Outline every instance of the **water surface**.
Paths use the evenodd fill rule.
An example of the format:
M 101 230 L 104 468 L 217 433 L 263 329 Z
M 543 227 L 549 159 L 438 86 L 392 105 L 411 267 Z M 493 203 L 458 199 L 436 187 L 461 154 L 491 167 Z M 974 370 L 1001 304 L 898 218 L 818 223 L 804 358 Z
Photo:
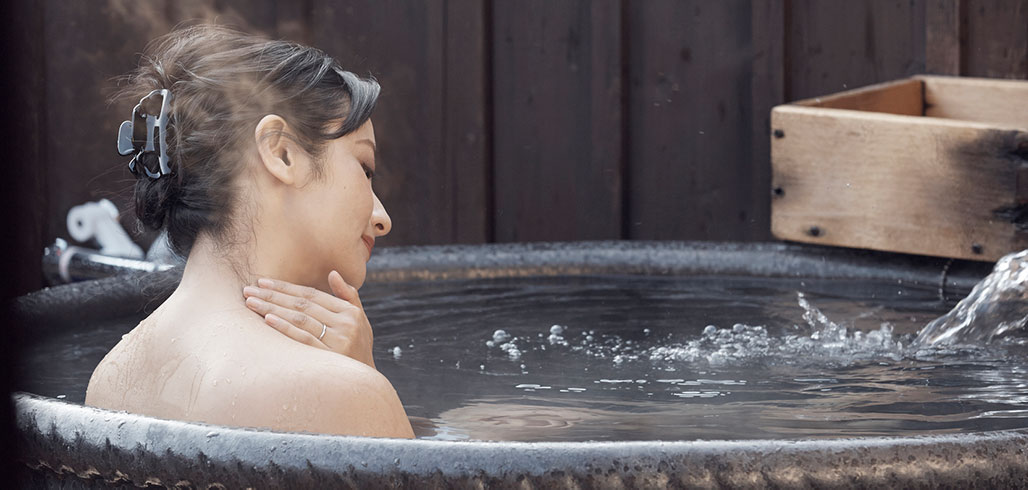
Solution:
M 944 347 L 909 347 L 918 329 L 954 306 L 938 301 L 936 290 L 892 282 L 711 277 L 568 276 L 560 277 L 368 284 L 360 293 L 376 333 L 375 348 L 377 367 L 393 382 L 410 416 L 424 420 L 426 438 L 541 441 L 805 438 L 932 434 L 1028 427 L 1028 350 L 1019 336 L 996 339 L 986 348 Z M 97 326 L 93 331 L 53 338 L 25 353 L 23 389 L 81 403 L 91 370 L 137 319 L 128 319 Z

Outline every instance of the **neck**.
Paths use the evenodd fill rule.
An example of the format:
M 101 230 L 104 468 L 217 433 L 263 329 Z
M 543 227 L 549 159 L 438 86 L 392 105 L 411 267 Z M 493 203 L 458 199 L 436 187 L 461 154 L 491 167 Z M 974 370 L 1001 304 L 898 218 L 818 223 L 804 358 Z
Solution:
M 256 284 L 258 278 L 265 277 L 303 284 L 306 278 L 291 266 L 297 265 L 297 261 L 282 260 L 279 254 L 272 253 L 277 247 L 265 247 L 262 251 L 252 241 L 249 250 L 233 249 L 229 250 L 219 249 L 211 238 L 202 235 L 196 241 L 190 253 L 184 269 L 181 282 L 169 302 L 173 304 L 180 304 L 197 313 L 234 312 L 251 312 L 245 305 L 242 290 L 244 286 Z

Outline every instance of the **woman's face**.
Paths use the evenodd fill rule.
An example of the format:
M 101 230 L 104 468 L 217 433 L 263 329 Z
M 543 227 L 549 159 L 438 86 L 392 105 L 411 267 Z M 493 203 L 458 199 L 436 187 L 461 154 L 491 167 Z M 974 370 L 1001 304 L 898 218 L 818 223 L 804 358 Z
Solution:
M 303 227 L 310 232 L 305 234 L 307 243 L 300 243 L 303 248 L 313 247 L 311 256 L 320 272 L 321 281 L 325 281 L 329 270 L 337 270 L 348 284 L 358 288 L 364 283 L 367 262 L 370 258 L 376 238 L 387 234 L 391 228 L 391 220 L 372 188 L 371 178 L 376 168 L 376 141 L 372 122 L 368 120 L 358 130 L 328 143 L 322 157 L 323 179 L 311 182 L 306 193 L 307 221 Z

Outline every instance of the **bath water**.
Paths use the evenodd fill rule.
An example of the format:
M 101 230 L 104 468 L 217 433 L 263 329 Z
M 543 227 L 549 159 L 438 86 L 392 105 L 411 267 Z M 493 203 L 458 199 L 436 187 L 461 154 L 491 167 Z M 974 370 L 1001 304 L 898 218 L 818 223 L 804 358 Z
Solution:
M 558 277 L 368 284 L 360 291 L 375 332 L 376 365 L 394 384 L 421 437 L 432 439 L 550 441 L 618 440 L 785 439 L 953 433 L 1028 427 L 1028 346 L 1017 330 L 1010 330 L 977 347 L 922 342 L 912 346 L 919 329 L 955 306 L 939 300 L 936 288 L 893 282 L 780 279 L 744 277 L 562 276 Z M 138 318 L 132 318 L 53 338 L 32 347 L 23 360 L 22 390 L 81 403 L 91 370 Z

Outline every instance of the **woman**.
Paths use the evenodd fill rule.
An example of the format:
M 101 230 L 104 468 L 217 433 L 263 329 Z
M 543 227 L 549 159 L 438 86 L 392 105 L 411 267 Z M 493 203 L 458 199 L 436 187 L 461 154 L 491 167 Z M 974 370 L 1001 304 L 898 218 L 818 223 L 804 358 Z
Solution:
M 188 257 L 180 284 L 171 297 L 121 340 L 95 369 L 87 388 L 86 404 L 165 418 L 281 430 L 391 437 L 413 437 L 410 425 L 392 385 L 375 369 L 371 354 L 371 330 L 357 294 L 376 238 L 388 233 L 392 223 L 370 185 L 375 168 L 376 138 L 370 115 L 378 95 L 378 84 L 341 70 L 335 61 L 317 49 L 281 41 L 270 41 L 216 26 L 199 26 L 173 32 L 152 44 L 122 93 L 140 102 L 119 135 L 119 151 L 132 157 L 137 217 L 149 228 L 166 229 L 173 249 Z

